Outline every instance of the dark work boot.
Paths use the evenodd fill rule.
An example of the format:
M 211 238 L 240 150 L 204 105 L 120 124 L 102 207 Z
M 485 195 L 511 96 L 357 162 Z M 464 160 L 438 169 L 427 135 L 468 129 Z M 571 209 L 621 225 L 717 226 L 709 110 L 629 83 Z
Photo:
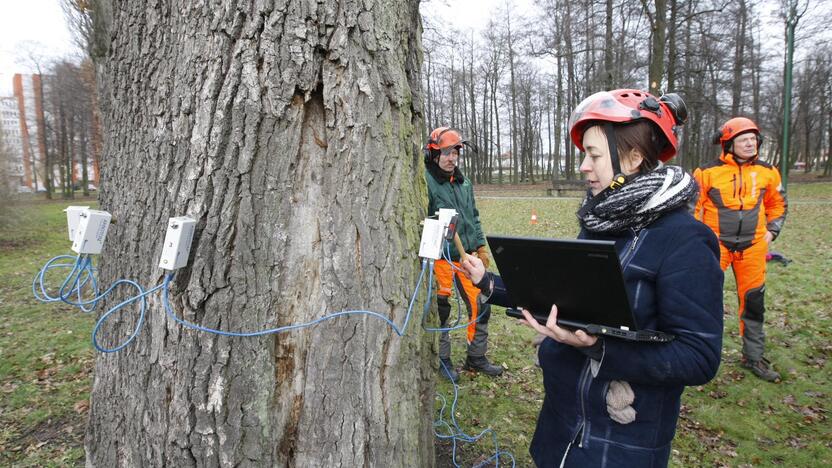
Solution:
M 485 356 L 472 356 L 468 355 L 464 365 L 464 369 L 483 373 L 490 376 L 497 376 L 501 375 L 503 371 L 502 367 L 491 364 Z
M 444 359 L 440 358 L 439 369 L 440 375 L 449 380 L 453 383 L 457 383 L 459 379 L 459 374 L 454 370 L 453 365 L 450 359 Z
M 754 375 L 763 380 L 770 382 L 779 382 L 781 378 L 780 374 L 773 369 L 770 362 L 767 359 L 763 358 L 757 361 L 749 361 L 746 357 L 742 357 L 741 362 L 741 366 L 750 370 Z

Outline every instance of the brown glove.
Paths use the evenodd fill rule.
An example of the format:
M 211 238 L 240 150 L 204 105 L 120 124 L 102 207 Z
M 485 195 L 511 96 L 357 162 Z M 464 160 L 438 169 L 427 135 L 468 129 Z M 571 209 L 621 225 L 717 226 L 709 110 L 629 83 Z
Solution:
M 485 246 L 482 246 L 478 247 L 476 252 L 477 256 L 482 262 L 483 264 L 486 269 L 489 267 L 490 263 L 490 259 L 487 251 Z

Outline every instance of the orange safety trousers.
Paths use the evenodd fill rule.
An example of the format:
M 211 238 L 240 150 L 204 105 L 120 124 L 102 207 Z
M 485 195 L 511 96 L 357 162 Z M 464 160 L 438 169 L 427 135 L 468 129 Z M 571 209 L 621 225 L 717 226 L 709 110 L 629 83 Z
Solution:
M 766 257 L 768 250 L 768 242 L 760 241 L 741 251 L 731 251 L 720 243 L 720 261 L 722 270 L 725 271 L 729 265 L 732 266 L 736 282 L 738 299 L 739 303 L 738 308 L 740 335 L 745 336 L 745 316 L 750 304 L 746 304 L 750 293 L 756 293 L 759 288 L 758 296 L 762 296 L 765 283 L 766 267 Z M 762 309 L 758 313 L 760 317 L 753 317 L 755 321 L 762 321 Z M 761 304 L 756 308 L 763 308 Z
M 451 263 L 441 258 L 434 263 L 434 271 L 438 285 L 438 296 L 450 297 L 453 291 L 454 275 L 458 284 L 462 286 L 463 295 L 463 299 L 468 309 L 470 322 L 467 328 L 467 343 L 472 343 L 475 335 L 479 308 L 478 297 L 481 291 L 473 285 L 470 279 L 460 272 L 453 269 Z M 459 262 L 453 262 L 453 267 L 460 268 Z

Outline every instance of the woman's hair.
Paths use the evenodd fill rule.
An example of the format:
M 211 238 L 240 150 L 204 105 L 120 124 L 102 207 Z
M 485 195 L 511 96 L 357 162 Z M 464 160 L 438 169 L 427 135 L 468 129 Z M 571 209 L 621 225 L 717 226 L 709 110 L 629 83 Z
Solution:
M 642 162 L 639 167 L 639 173 L 645 173 L 650 172 L 658 166 L 659 156 L 668 143 L 665 137 L 657 129 L 655 125 L 646 120 L 638 120 L 634 122 L 614 126 L 616 142 L 616 147 L 620 158 L 624 159 L 629 158 L 632 150 L 638 151 L 643 158 Z

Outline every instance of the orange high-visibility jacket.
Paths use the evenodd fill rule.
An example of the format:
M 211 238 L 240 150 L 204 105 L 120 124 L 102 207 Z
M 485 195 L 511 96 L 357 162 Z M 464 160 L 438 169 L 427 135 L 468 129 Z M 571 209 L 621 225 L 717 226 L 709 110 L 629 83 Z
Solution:
M 767 230 L 771 232 L 776 239 L 785 221 L 787 210 L 787 201 L 779 173 L 776 168 L 755 158 L 743 164 L 737 164 L 733 154 L 723 152 L 719 159 L 695 170 L 694 177 L 700 188 L 700 194 L 694 214 L 696 218 L 710 227 L 716 234 L 723 245 L 731 251 L 741 251 L 762 240 Z

